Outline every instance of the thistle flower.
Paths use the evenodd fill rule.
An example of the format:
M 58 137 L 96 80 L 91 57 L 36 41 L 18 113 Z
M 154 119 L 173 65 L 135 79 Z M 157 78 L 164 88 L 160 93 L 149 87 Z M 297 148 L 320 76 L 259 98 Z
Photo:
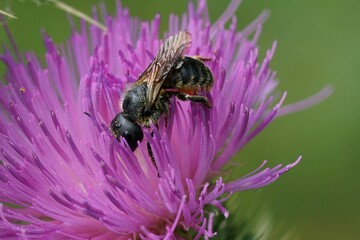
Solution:
M 191 2 L 186 13 L 180 18 L 171 14 L 169 18 L 169 30 L 159 39 L 160 16 L 156 16 L 151 22 L 144 22 L 130 16 L 128 10 L 118 4 L 115 18 L 107 17 L 104 9 L 106 32 L 82 22 L 80 32 L 73 28 L 73 33 L 66 45 L 56 46 L 44 32 L 44 40 L 46 48 L 44 67 L 33 53 L 20 54 L 15 48 L 15 57 L 7 49 L 0 57 L 7 67 L 5 78 L 7 84 L 1 84 L 0 95 L 0 161 L 0 238 L 5 239 L 23 238 L 28 239 L 165 239 L 210 238 L 216 235 L 212 228 L 215 208 L 226 217 L 230 214 L 222 205 L 234 192 L 258 188 L 269 184 L 298 163 L 300 158 L 293 163 L 284 167 L 264 168 L 266 161 L 259 168 L 245 176 L 224 182 L 221 171 L 231 158 L 236 153 L 275 118 L 285 97 L 276 92 L 275 74 L 269 67 L 276 45 L 269 50 L 262 62 L 258 61 L 257 42 L 266 13 L 261 15 L 243 31 L 237 32 L 236 19 L 233 15 L 240 1 L 232 1 L 222 16 L 212 25 L 209 20 L 205 1 L 199 0 L 196 8 Z M 126 90 L 152 60 L 163 40 L 184 29 L 192 34 L 193 42 L 188 54 L 205 56 L 213 59 L 207 64 L 213 73 L 216 82 L 209 95 L 213 104 L 210 110 L 199 104 L 172 99 L 168 122 L 160 121 L 159 127 L 144 132 L 144 140 L 134 153 L 122 142 L 118 142 L 111 134 L 108 127 L 112 119 L 119 111 L 118 102 Z M 147 150 L 146 141 L 151 145 L 158 171 L 154 166 Z M 223 27 L 231 18 L 231 22 L 228 28 Z

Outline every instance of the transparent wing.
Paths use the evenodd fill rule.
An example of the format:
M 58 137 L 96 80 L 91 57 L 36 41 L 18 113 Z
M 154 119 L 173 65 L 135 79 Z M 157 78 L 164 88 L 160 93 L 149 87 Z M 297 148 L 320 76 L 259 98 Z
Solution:
M 148 87 L 147 98 L 150 107 L 154 103 L 169 72 L 175 67 L 177 62 L 182 56 L 185 51 L 190 47 L 191 43 L 191 34 L 185 31 L 180 31 L 177 35 L 169 37 L 165 42 L 161 45 L 156 57 L 153 61 L 145 70 L 140 76 L 138 80 L 134 83 L 137 85 L 146 82 Z

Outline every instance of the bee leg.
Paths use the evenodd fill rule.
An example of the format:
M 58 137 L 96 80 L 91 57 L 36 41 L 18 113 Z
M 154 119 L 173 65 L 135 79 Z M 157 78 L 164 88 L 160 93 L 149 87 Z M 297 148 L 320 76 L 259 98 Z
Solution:
M 189 100 L 193 102 L 197 102 L 201 103 L 210 108 L 212 107 L 208 99 L 204 96 L 194 95 L 190 95 L 182 93 L 177 93 L 177 97 L 181 100 L 183 101 L 187 101 Z
M 198 55 L 194 55 L 196 56 L 192 56 L 190 57 L 203 62 L 211 61 L 212 59 L 212 58 L 200 56 Z
M 153 153 L 149 142 L 147 142 L 147 147 L 148 153 L 151 159 L 153 164 L 156 169 L 156 170 L 158 174 L 156 175 L 160 178 L 159 170 L 158 169 Z

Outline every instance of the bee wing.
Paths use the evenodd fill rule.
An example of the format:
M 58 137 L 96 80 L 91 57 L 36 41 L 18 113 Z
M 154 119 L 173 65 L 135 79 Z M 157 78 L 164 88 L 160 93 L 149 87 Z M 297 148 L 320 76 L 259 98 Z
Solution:
M 136 85 L 141 83 L 146 82 L 148 87 L 147 98 L 150 107 L 154 103 L 168 74 L 175 66 L 177 62 L 181 57 L 185 51 L 190 47 L 191 43 L 191 34 L 185 31 L 180 31 L 177 35 L 169 37 L 161 46 L 156 57 L 153 61 L 141 75 L 135 83 Z

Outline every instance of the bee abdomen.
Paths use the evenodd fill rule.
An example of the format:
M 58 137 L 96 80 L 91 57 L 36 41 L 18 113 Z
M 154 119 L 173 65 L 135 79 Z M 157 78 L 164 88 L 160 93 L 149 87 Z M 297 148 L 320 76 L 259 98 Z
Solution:
M 207 90 L 212 87 L 214 81 L 213 76 L 209 68 L 202 62 L 193 58 L 189 57 L 185 57 L 181 60 L 182 62 L 181 67 L 175 70 L 171 79 L 167 82 L 169 86 L 163 86 L 165 87 L 182 88 L 198 90 L 199 88 Z

